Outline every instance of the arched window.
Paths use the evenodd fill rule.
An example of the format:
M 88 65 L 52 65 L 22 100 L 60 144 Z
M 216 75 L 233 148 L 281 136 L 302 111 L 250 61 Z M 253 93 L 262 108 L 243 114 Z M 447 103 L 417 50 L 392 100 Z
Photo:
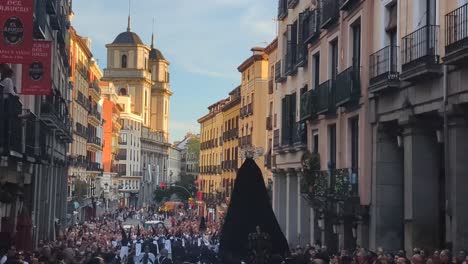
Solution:
M 126 55 L 122 55 L 121 62 L 121 68 L 127 68 L 127 57 Z
M 127 90 L 125 88 L 121 88 L 119 94 L 119 95 L 123 96 L 127 96 Z

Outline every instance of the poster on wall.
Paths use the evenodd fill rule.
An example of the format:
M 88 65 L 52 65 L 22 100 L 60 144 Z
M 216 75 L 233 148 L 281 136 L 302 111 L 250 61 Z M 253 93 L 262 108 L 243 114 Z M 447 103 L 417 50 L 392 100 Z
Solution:
M 43 41 L 35 40 L 33 43 L 32 53 L 30 59 L 24 62 L 22 66 L 22 94 L 27 95 L 51 95 L 52 91 L 51 66 L 52 45 L 52 41 Z
M 32 51 L 33 35 L 33 12 L 34 0 L 0 0 L 0 63 L 6 63 L 21 64 L 30 59 Z

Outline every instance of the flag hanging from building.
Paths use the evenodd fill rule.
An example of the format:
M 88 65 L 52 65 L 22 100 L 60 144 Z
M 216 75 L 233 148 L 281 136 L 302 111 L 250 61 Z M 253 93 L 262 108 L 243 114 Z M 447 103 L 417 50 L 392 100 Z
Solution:
M 32 55 L 30 59 L 23 64 L 22 83 L 22 94 L 29 95 L 51 95 L 52 91 L 51 69 L 52 41 L 34 41 L 32 51 Z
M 0 3 L 0 63 L 8 63 L 21 64 L 31 59 L 33 40 L 33 22 L 34 0 L 2 0 Z

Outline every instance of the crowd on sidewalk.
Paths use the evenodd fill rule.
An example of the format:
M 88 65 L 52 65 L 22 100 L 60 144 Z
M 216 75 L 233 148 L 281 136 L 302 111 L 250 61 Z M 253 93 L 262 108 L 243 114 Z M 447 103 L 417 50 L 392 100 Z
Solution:
M 21 263 L 58 263 L 62 264 L 127 263 L 160 264 L 183 263 L 224 263 L 218 258 L 220 222 L 207 221 L 182 208 L 176 208 L 173 212 L 160 214 L 153 208 L 139 209 L 123 208 L 93 220 L 84 222 L 70 227 L 58 236 L 56 241 L 39 241 L 37 248 L 34 252 L 22 252 L 13 247 L 0 251 L 0 264 Z M 285 258 L 278 256 L 273 256 L 266 258 L 264 263 L 281 264 L 417 264 L 468 264 L 468 258 L 465 251 L 460 251 L 453 257 L 448 249 L 430 252 L 415 248 L 411 254 L 406 254 L 403 250 L 396 253 L 390 253 L 381 248 L 374 252 L 359 247 L 352 251 L 343 250 L 338 254 L 329 251 L 326 246 L 321 246 L 318 242 L 315 246 L 297 246 L 291 249 L 291 254 Z M 152 225 L 147 225 L 148 221 L 152 221 Z M 138 223 L 133 225 L 127 223 Z

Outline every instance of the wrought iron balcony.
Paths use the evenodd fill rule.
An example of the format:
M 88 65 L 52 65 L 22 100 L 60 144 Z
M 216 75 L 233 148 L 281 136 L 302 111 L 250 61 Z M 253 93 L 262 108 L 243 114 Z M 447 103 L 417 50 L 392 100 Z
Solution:
M 94 118 L 97 122 L 98 123 L 102 122 L 101 121 L 101 115 L 97 109 L 98 108 L 93 108 L 89 113 L 88 117 Z
M 275 82 L 278 83 L 282 82 L 286 80 L 285 67 L 285 65 L 284 60 L 279 60 L 275 65 Z
M 282 20 L 287 16 L 288 12 L 288 0 L 278 0 L 278 20 Z
M 295 43 L 288 43 L 287 49 L 287 53 L 285 54 L 286 68 L 286 75 L 290 76 L 291 75 L 295 74 L 297 70 L 297 44 Z
M 75 130 L 74 130 L 76 134 L 84 138 L 87 138 L 88 136 L 88 131 L 87 127 L 86 127 L 80 123 L 78 121 L 75 126 Z
M 10 95 L 4 95 L 0 85 L 0 90 L 2 93 L 0 100 L 0 109 L 2 110 L 2 114 L 0 116 L 0 154 L 8 156 L 11 155 L 21 155 L 22 151 L 22 123 L 18 116 L 22 113 L 22 105 L 18 97 Z
M 328 28 L 332 26 L 338 19 L 340 15 L 340 9 L 339 0 L 324 0 L 323 2 L 322 0 L 321 13 L 321 28 L 327 29 Z
M 95 145 L 99 147 L 101 147 L 101 139 L 95 136 L 89 136 L 87 140 L 87 143 Z
M 95 162 L 93 162 L 89 161 L 88 163 L 87 170 L 90 171 L 100 171 L 101 169 L 101 167 L 99 163 Z
M 305 147 L 305 146 L 307 143 L 307 132 L 306 128 L 305 123 L 301 122 L 295 122 L 293 123 L 292 134 L 292 141 L 293 145 L 300 148 Z
M 317 101 L 316 95 L 316 91 L 314 90 L 310 90 L 301 95 L 300 102 L 300 120 L 303 121 L 308 120 L 306 119 L 312 118 L 316 116 L 316 99 Z
M 399 46 L 388 46 L 370 55 L 370 70 L 369 68 L 370 76 L 370 83 L 369 90 L 374 93 L 383 90 L 387 89 L 396 88 L 400 86 L 399 77 L 398 66 L 398 62 Z
M 328 80 L 318 86 L 317 89 L 317 114 L 329 114 L 336 113 L 335 95 L 335 91 L 336 81 L 334 80 Z
M 311 43 L 318 39 L 320 35 L 320 20 L 321 16 L 320 13 L 320 9 L 315 9 L 311 11 L 309 11 L 309 15 L 306 21 L 308 23 L 307 30 L 308 28 L 307 34 L 308 32 L 307 36 L 304 41 L 306 43 Z
M 444 62 L 447 64 L 453 64 L 455 65 L 462 64 L 468 61 L 468 4 L 466 4 L 446 14 L 445 19 L 445 24 L 447 29 L 445 33 L 446 42 Z
M 60 95 L 57 94 L 53 96 L 47 96 L 43 98 L 41 105 L 41 120 L 43 120 L 47 126 L 56 129 L 56 136 L 60 138 L 66 142 L 71 143 L 72 139 L 72 126 L 71 121 L 69 115 L 67 103 L 65 101 Z
M 336 81 L 336 85 L 335 100 L 336 106 L 343 106 L 349 104 L 355 104 L 359 103 L 359 99 L 361 95 L 360 71 L 360 67 L 356 66 L 352 66 L 337 75 Z
M 276 149 L 280 146 L 280 131 L 281 130 L 278 129 L 274 130 L 273 135 L 273 148 Z
M 441 74 L 441 67 L 439 63 L 438 41 L 439 29 L 439 25 L 427 25 L 409 34 L 402 39 L 402 72 L 400 76 L 402 80 L 412 81 L 416 81 L 423 78 L 427 78 L 439 75 Z
M 76 102 L 84 108 L 86 109 L 84 110 L 90 111 L 91 109 L 90 103 L 88 98 L 86 98 L 82 92 L 78 91 L 77 90 L 77 95 L 75 99 Z
M 89 89 L 90 87 L 91 91 L 93 91 L 98 95 L 100 96 L 101 92 L 101 90 L 99 86 L 99 82 L 96 78 L 93 82 L 89 84 Z
M 76 64 L 76 68 L 83 78 L 87 81 L 89 81 L 88 69 L 83 63 L 79 62 Z

